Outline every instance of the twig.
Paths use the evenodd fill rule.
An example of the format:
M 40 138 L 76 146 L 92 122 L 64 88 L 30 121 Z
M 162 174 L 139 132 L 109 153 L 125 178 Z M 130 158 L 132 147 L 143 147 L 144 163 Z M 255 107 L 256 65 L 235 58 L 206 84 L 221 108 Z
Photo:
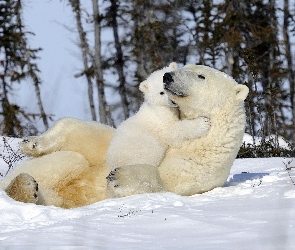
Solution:
M 5 177 L 14 167 L 20 161 L 26 156 L 20 153 L 19 154 L 19 150 L 14 150 L 9 143 L 7 138 L 3 136 L 2 135 L 3 145 L 3 149 L 0 155 L 0 156 L 6 164 L 7 164 L 8 168 L 5 174 L 0 173 L 1 178 L 2 177 Z
M 290 167 L 289 165 L 293 162 L 294 159 L 290 160 L 286 163 L 284 160 L 283 163 L 285 166 L 285 168 L 291 181 L 293 184 L 294 186 L 295 184 L 295 182 L 291 176 L 290 171 L 294 168 L 295 168 L 295 167 Z

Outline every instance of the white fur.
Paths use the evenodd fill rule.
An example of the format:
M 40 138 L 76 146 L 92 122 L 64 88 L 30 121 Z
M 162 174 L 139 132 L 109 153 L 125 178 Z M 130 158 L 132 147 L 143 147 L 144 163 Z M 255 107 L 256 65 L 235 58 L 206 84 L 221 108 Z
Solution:
M 39 186 L 37 203 L 43 205 L 52 205 L 69 208 L 90 204 L 102 200 L 106 198 L 106 177 L 109 172 L 105 165 L 105 160 L 106 152 L 115 130 L 108 126 L 94 122 L 88 122 L 70 118 L 63 118 L 56 122 L 54 126 L 40 136 L 34 136 L 26 138 L 20 145 L 24 154 L 32 157 L 32 159 L 23 162 L 13 171 L 6 176 L 0 183 L 0 188 L 5 189 L 16 176 L 21 173 L 27 173 L 33 177 L 37 182 Z
M 191 195 L 205 192 L 217 187 L 223 186 L 228 176 L 230 169 L 239 149 L 241 144 L 245 126 L 245 115 L 243 102 L 248 93 L 248 88 L 243 85 L 239 85 L 229 76 L 217 70 L 205 66 L 187 65 L 182 69 L 175 71 L 173 77 L 174 81 L 171 87 L 171 91 L 167 91 L 168 95 L 179 107 L 185 119 L 196 119 L 197 117 L 204 116 L 210 118 L 211 127 L 207 135 L 193 140 L 183 142 L 181 148 L 169 147 L 164 158 L 157 169 L 152 167 L 151 170 L 155 171 L 159 171 L 161 182 L 167 191 L 182 195 Z M 142 171 L 140 166 L 129 170 L 127 166 L 119 169 L 114 175 L 116 181 L 118 193 L 125 189 L 119 180 L 128 178 L 128 195 L 138 193 L 138 181 L 136 177 Z M 151 191 L 147 188 L 143 187 L 147 193 Z M 119 174 L 120 170 L 124 173 L 123 177 Z M 174 95 L 182 93 L 182 97 Z M 116 187 L 113 191 L 116 197 Z M 136 187 L 131 191 L 132 186 Z
M 168 94 L 170 98 L 176 102 L 187 119 L 193 119 L 199 116 L 205 116 L 210 118 L 211 126 L 209 133 L 205 136 L 197 139 L 190 143 L 185 142 L 180 149 L 172 148 L 168 150 L 166 155 L 159 167 L 160 176 L 169 191 L 183 195 L 191 195 L 204 192 L 223 185 L 227 179 L 231 167 L 241 145 L 245 127 L 245 115 L 243 102 L 248 93 L 248 88 L 243 85 L 239 85 L 229 76 L 219 71 L 209 67 L 198 65 L 188 65 L 175 73 L 174 79 L 176 88 L 181 88 L 182 84 L 186 85 L 185 89 L 188 96 L 184 98 L 178 97 Z M 203 75 L 205 79 L 199 78 L 198 75 Z M 183 81 L 183 75 L 188 77 Z M 190 75 L 191 71 L 196 74 Z
M 168 96 L 164 93 L 163 84 L 163 75 L 167 72 L 173 71 L 177 69 L 176 63 L 171 63 L 169 66 L 155 72 L 146 80 L 140 84 L 140 90 L 144 92 L 145 100 L 140 109 L 135 115 L 122 123 L 117 129 L 115 136 L 111 142 L 107 154 L 106 163 L 110 170 L 123 166 L 139 164 L 147 164 L 156 167 L 160 164 L 164 156 L 168 146 L 181 146 L 186 141 L 205 135 L 209 131 L 210 124 L 206 118 L 201 117 L 197 119 L 189 121 L 181 121 L 179 118 L 179 112 L 175 105 L 172 108 L 168 101 Z
M 179 149 L 175 146 L 168 147 L 164 158 L 158 167 L 147 165 L 124 166 L 115 173 L 114 177 L 120 188 L 113 188 L 114 193 L 118 189 L 118 197 L 145 192 L 153 192 L 161 190 L 166 190 L 183 195 L 190 195 L 207 191 L 215 187 L 224 185 L 231 166 L 239 149 L 244 131 L 245 121 L 245 114 L 242 101 L 247 97 L 248 90 L 246 86 L 239 85 L 229 76 L 209 67 L 190 65 L 176 72 L 178 77 L 175 81 L 178 87 L 187 89 L 188 97 L 182 98 L 168 95 L 177 103 L 187 119 L 193 119 L 202 116 L 209 117 L 211 126 L 209 132 L 206 136 L 189 141 L 184 141 Z M 30 137 L 21 144 L 24 153 L 33 158 L 25 162 L 1 181 L 1 188 L 5 189 L 12 179 L 19 173 L 28 173 L 36 179 L 40 187 L 38 194 L 38 203 L 45 205 L 54 205 L 68 208 L 86 205 L 105 199 L 107 187 L 106 177 L 109 171 L 106 165 L 105 159 L 109 144 L 115 134 L 115 130 L 107 126 L 92 122 L 86 122 L 69 118 L 65 118 L 60 120 L 51 128 L 40 136 Z M 195 120 L 185 120 L 173 123 L 180 125 L 173 130 L 184 128 L 180 134 L 195 126 L 191 124 Z M 193 76 L 193 72 L 205 75 L 205 80 Z M 116 192 L 111 195 L 116 196 Z

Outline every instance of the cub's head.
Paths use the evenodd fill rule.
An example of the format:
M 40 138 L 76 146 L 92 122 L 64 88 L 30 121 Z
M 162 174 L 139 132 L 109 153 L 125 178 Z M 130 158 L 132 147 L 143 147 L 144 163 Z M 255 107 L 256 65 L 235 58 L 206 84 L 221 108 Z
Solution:
M 226 74 L 210 67 L 199 65 L 187 65 L 180 69 L 165 73 L 163 77 L 164 87 L 165 91 L 170 99 L 177 104 L 186 117 L 191 118 L 201 116 L 210 117 L 212 112 L 217 109 L 222 108 L 227 104 L 227 106 L 232 105 L 243 105 L 243 102 L 247 96 L 249 90 L 247 86 L 238 84 L 235 80 Z
M 171 62 L 168 66 L 164 68 L 154 72 L 144 81 L 140 83 L 139 88 L 144 94 L 145 102 L 149 103 L 151 105 L 164 106 L 177 107 L 177 105 L 170 100 L 164 90 L 163 81 L 163 77 L 165 73 L 177 70 L 177 65 L 175 62 Z

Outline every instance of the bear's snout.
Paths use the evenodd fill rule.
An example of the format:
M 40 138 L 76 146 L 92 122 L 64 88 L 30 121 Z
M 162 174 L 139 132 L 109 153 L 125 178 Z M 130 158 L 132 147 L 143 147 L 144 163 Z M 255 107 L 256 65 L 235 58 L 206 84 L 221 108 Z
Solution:
M 164 74 L 163 78 L 163 82 L 165 87 L 169 87 L 171 84 L 172 83 L 174 82 L 173 77 L 174 73 L 172 72 L 168 72 Z

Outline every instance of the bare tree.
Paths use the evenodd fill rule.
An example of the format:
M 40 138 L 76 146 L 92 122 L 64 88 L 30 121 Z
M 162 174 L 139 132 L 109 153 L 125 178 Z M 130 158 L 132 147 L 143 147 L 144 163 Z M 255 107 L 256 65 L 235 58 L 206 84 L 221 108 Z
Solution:
M 95 48 L 94 53 L 96 53 L 92 56 L 93 60 L 93 65 L 94 73 L 98 90 L 99 104 L 99 108 L 100 122 L 106 124 L 108 124 L 114 126 L 114 122 L 112 118 L 109 106 L 107 104 L 105 94 L 105 88 L 103 78 L 102 64 L 101 57 L 101 18 L 99 11 L 98 1 L 96 0 L 92 0 L 94 25 L 94 38 Z
M 45 112 L 43 104 L 41 97 L 41 93 L 40 88 L 41 83 L 42 83 L 40 78 L 37 73 L 39 70 L 36 64 L 32 63 L 31 61 L 32 57 L 31 54 L 32 54 L 30 49 L 28 47 L 25 54 L 28 70 L 28 74 L 31 78 L 32 79 L 34 84 L 36 97 L 37 99 L 37 103 L 40 111 L 40 115 L 41 117 L 46 130 L 50 127 L 49 126 L 46 113 Z M 17 19 L 18 27 L 20 31 L 20 33 L 23 33 L 23 29 L 24 25 L 23 25 L 21 16 L 19 15 L 17 15 Z M 33 52 L 33 56 L 34 58 L 34 54 Z
M 40 84 L 42 83 L 36 72 L 36 70 L 34 70 L 34 65 L 32 65 L 28 60 L 28 72 L 33 81 L 35 89 L 36 99 L 37 97 L 37 103 L 40 111 L 40 115 L 41 117 L 46 130 L 49 128 L 48 119 L 46 118 L 48 118 L 45 112 L 41 96 Z
M 82 22 L 81 5 L 80 0 L 71 0 L 69 2 L 72 7 L 76 20 L 80 43 L 81 53 L 82 51 L 83 65 L 84 69 L 81 74 L 76 74 L 76 78 L 77 77 L 84 75 L 86 76 L 88 87 L 88 96 L 92 118 L 93 120 L 97 120 L 95 109 L 94 99 L 94 95 L 92 79 L 94 79 L 98 92 L 98 96 L 99 108 L 98 106 L 99 122 L 113 126 L 114 126 L 114 122 L 112 117 L 110 108 L 107 103 L 105 93 L 105 87 L 103 76 L 101 49 L 101 22 L 103 17 L 99 12 L 98 0 L 92 0 L 93 19 L 92 19 L 94 34 L 94 49 L 90 49 L 89 43 L 87 39 L 87 32 L 84 30 Z
M 289 5 L 289 0 L 284 0 L 284 22 L 283 29 L 282 29 L 285 47 L 285 51 L 286 55 L 287 63 L 288 78 L 290 91 L 290 95 L 292 111 L 293 119 L 292 118 L 293 128 L 295 128 L 295 79 L 293 59 L 291 53 L 291 48 L 289 34 L 289 22 L 291 15 L 290 16 Z M 295 143 L 295 134 L 293 131 L 292 135 L 293 135 L 292 141 L 293 139 L 293 143 Z
M 69 1 L 75 14 L 77 26 L 80 42 L 80 47 L 81 49 L 83 62 L 84 70 L 81 74 L 75 76 L 78 76 L 85 75 L 87 80 L 88 88 L 88 97 L 90 108 L 92 119 L 92 120 L 96 121 L 97 120 L 96 116 L 94 100 L 93 93 L 93 85 L 91 77 L 92 77 L 91 71 L 88 60 L 89 48 L 89 46 L 87 42 L 86 33 L 83 28 L 81 17 L 81 15 L 80 0 L 73 0 Z
M 116 53 L 116 59 L 115 64 L 119 77 L 119 92 L 121 99 L 122 107 L 123 109 L 124 119 L 127 119 L 129 116 L 129 107 L 128 109 L 129 103 L 127 98 L 126 81 L 124 71 L 124 61 L 121 43 L 119 37 L 118 24 L 117 19 L 118 11 L 118 7 L 119 1 L 114 0 L 110 0 L 111 4 L 110 12 L 111 16 L 111 24 L 113 31 L 115 45 Z

